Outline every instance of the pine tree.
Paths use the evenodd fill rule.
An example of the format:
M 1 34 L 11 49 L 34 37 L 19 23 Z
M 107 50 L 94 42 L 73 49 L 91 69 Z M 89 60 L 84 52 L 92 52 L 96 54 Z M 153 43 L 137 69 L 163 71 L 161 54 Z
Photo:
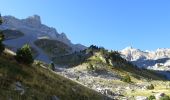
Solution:
M 50 67 L 51 70 L 55 71 L 55 66 L 53 62 L 51 62 Z
M 5 47 L 4 43 L 3 45 L 4 35 L 2 31 L 1 30 L 0 33 L 0 54 L 4 51 Z M 3 21 L 2 20 L 1 13 L 0 15 L 0 25 L 1 25 Z
M 0 25 L 3 23 L 2 18 L 0 13 Z
M 25 45 L 21 48 L 17 50 L 16 55 L 16 60 L 20 63 L 28 64 L 32 64 L 34 60 L 33 57 L 30 46 L 27 44 Z

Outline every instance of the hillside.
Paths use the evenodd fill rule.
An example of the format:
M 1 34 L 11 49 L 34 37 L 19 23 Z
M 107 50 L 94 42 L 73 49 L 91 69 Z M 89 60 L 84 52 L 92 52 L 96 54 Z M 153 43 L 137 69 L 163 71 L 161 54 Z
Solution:
M 78 84 L 55 73 L 45 67 L 40 67 L 43 65 L 39 63 L 28 66 L 22 64 L 18 64 L 11 55 L 7 54 L 4 54 L 0 56 L 0 99 L 3 100 L 10 100 L 8 99 L 17 100 L 104 100 L 105 97 L 98 93 L 81 85 Z M 55 98 L 60 98 L 58 99 L 53 99 Z
M 72 54 L 59 57 L 57 57 L 53 59 L 56 64 L 56 69 L 57 73 L 69 78 L 82 84 L 106 95 L 111 98 L 120 100 L 124 98 L 129 99 L 127 100 L 132 100 L 137 96 L 145 96 L 149 97 L 150 95 L 154 95 L 162 91 L 163 91 L 169 95 L 168 91 L 170 90 L 165 86 L 168 86 L 169 82 L 167 81 L 165 76 L 159 74 L 159 72 L 152 70 L 141 69 L 134 65 L 130 62 L 120 56 L 119 52 L 113 51 L 109 51 L 103 48 L 99 48 L 95 46 L 90 46 L 89 48 L 80 52 L 76 52 Z M 152 83 L 156 89 L 150 90 L 146 88 L 151 85 Z M 130 82 L 127 82 L 123 79 L 127 78 L 128 75 L 130 78 Z M 156 85 L 159 84 L 159 86 Z
M 24 33 L 20 32 L 21 31 L 7 29 L 5 30 L 3 30 L 3 34 L 5 35 L 5 39 L 8 40 L 10 39 L 14 39 L 24 36 Z
M 51 57 L 54 57 L 64 55 L 72 52 L 72 48 L 66 44 L 65 44 L 62 42 L 56 40 L 44 39 L 39 39 L 34 42 L 36 46 L 40 48 L 47 54 Z

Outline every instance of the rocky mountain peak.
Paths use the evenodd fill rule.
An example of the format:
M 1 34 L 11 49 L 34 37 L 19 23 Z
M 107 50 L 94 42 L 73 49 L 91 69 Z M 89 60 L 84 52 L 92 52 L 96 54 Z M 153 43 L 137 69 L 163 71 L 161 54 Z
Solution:
M 34 16 L 29 16 L 27 19 L 37 22 L 37 23 L 41 24 L 41 19 L 39 15 L 32 15 Z
M 23 19 L 21 20 L 27 25 L 34 28 L 40 28 L 42 26 L 41 21 L 41 19 L 39 15 L 35 15 L 31 16 L 27 17 L 29 18 Z
M 62 38 L 67 38 L 66 34 L 62 32 L 61 34 L 60 34 Z
M 144 52 L 139 49 L 134 48 L 130 46 L 131 47 L 128 47 L 120 51 L 124 58 L 130 61 L 134 61 L 138 59 L 144 59 L 146 54 L 146 52 Z
M 148 67 L 150 68 L 154 68 L 156 65 L 161 63 L 162 65 L 166 66 L 170 66 L 170 49 L 166 48 L 160 48 L 154 51 L 144 51 L 137 49 L 131 48 L 127 47 L 129 48 L 126 48 L 120 51 L 120 52 L 125 59 L 129 61 L 131 61 L 136 65 L 140 67 L 148 68 Z
M 49 39 L 56 40 L 60 41 L 72 47 L 74 51 L 75 50 L 78 50 L 73 48 L 79 48 L 81 50 L 85 48 L 82 46 L 76 45 L 71 42 L 67 37 L 65 33 L 58 33 L 56 29 L 52 27 L 50 27 L 46 25 L 41 23 L 41 19 L 39 15 L 32 15 L 34 16 L 30 16 L 24 19 L 19 19 L 12 16 L 3 16 L 3 21 L 4 21 L 3 25 L 0 26 L 0 29 L 4 30 L 7 29 L 13 29 L 18 30 L 22 32 L 27 36 L 32 37 L 30 38 L 35 37 L 33 38 L 35 39 L 31 41 L 34 41 L 36 39 L 38 39 L 42 37 L 48 37 Z

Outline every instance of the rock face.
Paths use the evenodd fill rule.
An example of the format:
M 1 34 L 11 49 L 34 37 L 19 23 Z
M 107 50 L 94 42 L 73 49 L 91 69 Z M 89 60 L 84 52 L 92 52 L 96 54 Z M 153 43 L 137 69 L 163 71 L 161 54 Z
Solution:
M 3 21 L 4 21 L 1 27 L 1 29 L 12 29 L 21 30 L 23 33 L 28 34 L 36 35 L 37 39 L 38 37 L 47 36 L 51 38 L 49 39 L 54 39 L 59 40 L 67 44 L 71 44 L 70 40 L 66 37 L 66 35 L 62 33 L 63 34 L 59 34 L 56 30 L 55 28 L 49 27 L 41 23 L 41 19 L 40 16 L 36 15 L 32 15 L 34 16 L 31 16 L 25 19 L 18 19 L 12 16 L 5 16 L 3 17 Z
M 20 92 L 20 95 L 23 95 L 25 93 L 25 89 L 24 88 L 21 84 L 20 82 L 16 82 L 15 85 L 15 90 Z
M 35 58 L 42 61 L 49 63 L 51 62 L 50 56 L 49 58 L 48 55 L 43 52 L 43 50 L 35 45 L 34 42 L 39 39 L 43 39 L 43 38 L 51 40 L 56 40 L 61 42 L 69 46 L 72 50 L 71 52 L 77 51 L 84 50 L 86 47 L 82 45 L 76 44 L 71 43 L 71 42 L 67 37 L 65 33 L 61 33 L 61 34 L 57 32 L 55 28 L 51 27 L 49 27 L 41 23 L 41 19 L 40 16 L 36 15 L 34 15 L 24 19 L 19 19 L 12 16 L 3 16 L 3 23 L 0 27 L 0 30 L 14 30 L 22 32 L 24 35 L 21 37 L 14 39 L 5 40 L 4 43 L 6 45 L 12 48 L 13 51 L 15 51 L 19 48 L 23 46 L 24 44 L 28 44 L 32 47 L 37 51 L 39 55 Z M 11 32 L 14 34 L 16 33 Z
M 160 98 L 165 96 L 165 94 L 163 93 L 159 93 L 155 95 L 156 100 L 160 100 Z
M 120 51 L 120 52 L 125 59 L 129 61 L 130 61 L 136 65 L 141 68 L 148 68 L 158 70 L 165 70 L 169 71 L 170 69 L 169 70 L 170 64 L 170 49 L 158 49 L 155 51 L 141 51 L 141 50 L 130 47 L 126 48 Z
M 71 47 L 75 48 L 79 48 L 79 50 L 81 50 L 85 48 L 85 46 L 81 46 L 72 44 L 70 40 L 69 40 L 65 34 L 66 33 L 61 33 L 61 34 L 57 32 L 55 28 L 51 27 L 49 27 L 41 23 L 41 19 L 40 16 L 36 15 L 34 15 L 27 18 L 23 19 L 18 19 L 12 16 L 3 16 L 3 23 L 0 27 L 0 29 L 4 30 L 7 29 L 13 29 L 18 30 L 22 32 L 27 35 L 31 35 L 33 38 L 29 41 L 34 41 L 36 39 L 43 37 L 49 37 L 47 38 L 52 39 L 60 41 L 66 44 L 71 46 Z M 78 49 L 74 49 L 76 50 Z
M 137 96 L 135 100 L 148 100 L 148 98 L 143 96 Z

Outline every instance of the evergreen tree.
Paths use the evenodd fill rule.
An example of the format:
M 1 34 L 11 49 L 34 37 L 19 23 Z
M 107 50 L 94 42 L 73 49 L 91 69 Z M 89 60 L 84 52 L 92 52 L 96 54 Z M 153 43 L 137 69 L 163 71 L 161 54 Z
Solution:
M 125 82 L 130 83 L 131 81 L 131 79 L 129 75 L 125 75 L 127 76 L 123 76 L 122 81 Z
M 0 13 L 0 25 L 3 23 L 2 18 Z
M 4 51 L 5 47 L 3 43 L 4 37 L 4 35 L 2 31 L 0 31 L 0 54 Z M 2 18 L 0 13 L 0 26 L 2 23 Z
M 51 62 L 50 67 L 51 70 L 55 71 L 55 66 L 53 62 Z
M 30 46 L 27 44 L 25 45 L 21 48 L 17 50 L 16 55 L 16 60 L 21 63 L 28 64 L 32 64 L 34 60 L 33 57 Z

